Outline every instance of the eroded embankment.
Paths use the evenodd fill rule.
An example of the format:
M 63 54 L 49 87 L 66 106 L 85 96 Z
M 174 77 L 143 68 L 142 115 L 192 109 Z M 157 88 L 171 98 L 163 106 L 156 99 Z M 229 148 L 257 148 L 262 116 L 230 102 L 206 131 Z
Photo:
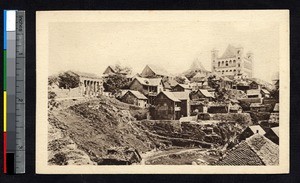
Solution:
M 60 129 L 64 137 L 69 138 L 74 145 L 74 151 L 77 149 L 82 152 L 84 157 L 88 156 L 91 162 L 95 162 L 101 165 L 105 160 L 114 159 L 117 163 L 131 161 L 132 154 L 136 154 L 135 150 L 141 154 L 154 149 L 160 149 L 162 150 L 174 147 L 197 148 L 209 148 L 223 145 L 238 132 L 241 127 L 235 124 L 213 125 L 204 125 L 189 123 L 181 124 L 177 121 L 137 121 L 133 116 L 137 118 L 141 116 L 145 116 L 146 110 L 135 107 L 121 102 L 115 99 L 104 97 L 88 100 L 80 102 L 74 102 L 74 105 L 68 101 L 68 105 L 51 111 L 49 115 L 49 122 L 55 124 L 48 128 Z M 54 154 L 67 154 L 67 150 L 69 143 L 61 143 L 51 139 L 48 144 L 49 148 L 49 160 L 53 164 L 65 164 L 60 161 L 61 155 Z M 62 162 L 68 161 L 72 164 L 71 160 L 76 158 L 65 156 L 67 158 Z M 127 149 L 122 152 L 111 148 L 120 148 Z M 113 154 L 107 155 L 109 148 Z M 50 133 L 49 132 L 49 136 L 58 136 Z M 128 151 L 131 157 L 127 156 Z M 55 147 L 59 144 L 59 148 Z

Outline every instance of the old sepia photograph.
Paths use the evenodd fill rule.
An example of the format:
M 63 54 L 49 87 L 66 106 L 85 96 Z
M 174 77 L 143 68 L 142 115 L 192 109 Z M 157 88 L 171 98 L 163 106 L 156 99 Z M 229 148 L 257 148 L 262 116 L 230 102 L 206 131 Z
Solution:
M 210 173 L 289 173 L 289 12 L 285 10 L 246 11 L 88 11 L 37 12 L 37 132 L 37 173 L 191 173 L 195 174 Z

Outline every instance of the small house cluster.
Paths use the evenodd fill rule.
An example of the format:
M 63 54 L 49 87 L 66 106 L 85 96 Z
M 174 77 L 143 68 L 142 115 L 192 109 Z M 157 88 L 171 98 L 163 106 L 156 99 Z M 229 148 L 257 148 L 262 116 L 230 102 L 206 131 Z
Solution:
M 195 60 L 192 64 L 189 70 L 180 75 L 176 76 L 169 74 L 166 69 L 153 65 L 149 64 L 145 66 L 141 73 L 133 74 L 128 74 L 124 73 L 130 82 L 128 88 L 122 89 L 121 93 L 118 97 L 121 101 L 144 108 L 149 106 L 150 118 L 157 120 L 177 120 L 181 118 L 201 113 L 240 113 L 244 111 L 261 112 L 269 110 L 270 105 L 264 102 L 271 98 L 270 94 L 271 88 L 270 84 L 255 78 L 251 78 L 252 74 L 252 68 L 253 54 L 249 54 L 243 55 L 243 48 L 236 48 L 229 45 L 222 56 L 218 57 L 215 49 L 212 53 L 212 72 L 206 70 L 199 60 Z M 112 66 L 108 66 L 103 73 L 104 76 L 116 73 L 116 69 Z M 225 91 L 225 98 L 220 99 L 220 92 Z M 272 114 L 272 120 L 276 121 L 276 114 Z M 181 82 L 176 81 L 176 77 L 180 77 Z M 247 107 L 243 106 L 244 103 L 250 104 Z M 229 69 L 228 73 L 225 69 Z

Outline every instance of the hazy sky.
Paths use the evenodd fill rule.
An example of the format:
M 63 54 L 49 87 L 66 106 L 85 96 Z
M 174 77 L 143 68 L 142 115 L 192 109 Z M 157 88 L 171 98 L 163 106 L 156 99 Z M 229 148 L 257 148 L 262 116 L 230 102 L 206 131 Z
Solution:
M 228 45 L 239 46 L 244 47 L 244 53 L 250 51 L 254 53 L 253 73 L 255 77 L 270 81 L 273 74 L 279 70 L 279 27 L 277 23 L 261 22 L 203 22 L 199 21 L 191 22 L 152 22 L 127 22 L 73 23 L 51 23 L 49 27 L 49 74 L 53 74 L 62 71 L 71 70 L 94 73 L 100 75 L 108 65 L 112 65 L 116 63 L 132 67 L 134 72 L 141 72 L 145 65 L 149 63 L 161 66 L 171 73 L 180 73 L 188 69 L 193 61 L 198 58 L 207 70 L 211 70 L 211 50 L 215 48 L 219 50 L 219 55 L 222 55 Z

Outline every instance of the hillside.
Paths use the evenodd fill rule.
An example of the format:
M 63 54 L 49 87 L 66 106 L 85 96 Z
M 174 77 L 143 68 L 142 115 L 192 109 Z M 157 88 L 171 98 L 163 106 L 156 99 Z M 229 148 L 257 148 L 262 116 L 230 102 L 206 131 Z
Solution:
M 101 98 L 87 99 L 63 100 L 58 107 L 49 112 L 49 140 L 48 146 L 49 154 L 49 163 L 62 165 L 67 164 L 72 164 L 72 159 L 82 159 L 78 162 L 73 162 L 73 164 L 104 164 L 114 162 L 117 164 L 140 162 L 139 155 L 154 150 L 165 150 L 175 148 L 186 148 L 209 149 L 225 145 L 242 129 L 234 127 L 234 124 L 226 124 L 222 126 L 193 124 L 186 123 L 182 124 L 177 121 L 160 121 L 146 120 L 136 121 L 137 118 L 145 118 L 147 115 L 147 110 L 123 103 L 115 99 L 102 96 Z M 60 135 L 50 132 L 54 132 L 59 131 Z M 132 153 L 136 158 L 132 161 Z M 58 140 L 63 143 L 57 143 Z M 69 148 L 70 144 L 72 148 Z

